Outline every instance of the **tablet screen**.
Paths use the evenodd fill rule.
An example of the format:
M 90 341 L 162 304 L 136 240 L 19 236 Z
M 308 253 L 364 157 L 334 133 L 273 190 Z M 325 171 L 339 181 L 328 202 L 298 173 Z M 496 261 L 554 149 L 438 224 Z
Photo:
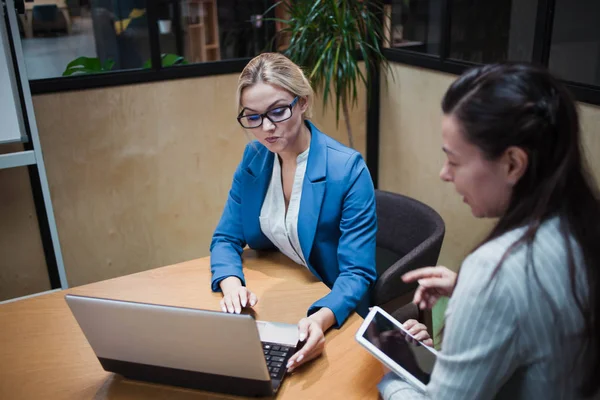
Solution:
M 398 327 L 378 311 L 374 316 L 364 333 L 363 337 L 416 378 L 425 384 L 429 382 L 431 372 L 435 363 L 436 358 L 435 354 L 426 347 L 413 339 L 404 331 Z

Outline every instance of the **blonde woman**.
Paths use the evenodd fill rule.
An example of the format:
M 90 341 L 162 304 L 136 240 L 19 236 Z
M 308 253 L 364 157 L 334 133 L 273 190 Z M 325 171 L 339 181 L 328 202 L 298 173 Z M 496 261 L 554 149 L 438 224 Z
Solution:
M 362 157 L 358 152 L 339 143 L 318 130 L 310 121 L 313 90 L 301 69 L 282 54 L 264 53 L 251 60 L 240 75 L 237 96 L 240 112 L 237 119 L 241 126 L 257 139 L 247 145 L 241 162 L 237 168 L 223 214 L 212 239 L 211 252 L 212 289 L 223 293 L 221 305 L 224 312 L 240 313 L 242 308 L 254 306 L 259 299 L 251 290 L 252 282 L 245 281 L 242 269 L 241 250 L 247 245 L 254 249 L 271 249 L 278 250 L 307 269 L 332 290 L 313 304 L 298 324 L 299 338 L 305 344 L 289 361 L 286 367 L 290 371 L 321 354 L 325 344 L 324 334 L 330 327 L 340 327 L 352 311 L 367 313 L 369 303 L 369 289 L 376 279 L 375 258 L 376 219 L 374 189 L 369 172 Z

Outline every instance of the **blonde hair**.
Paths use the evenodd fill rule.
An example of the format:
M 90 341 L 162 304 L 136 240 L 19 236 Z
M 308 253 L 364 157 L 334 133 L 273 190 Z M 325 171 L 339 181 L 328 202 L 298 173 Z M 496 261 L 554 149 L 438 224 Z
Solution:
M 302 69 L 282 54 L 276 53 L 262 53 L 251 60 L 246 66 L 240 75 L 238 82 L 237 95 L 237 105 L 241 108 L 241 96 L 244 89 L 257 83 L 264 83 L 278 86 L 294 95 L 306 99 L 307 103 L 307 108 L 303 115 L 305 119 L 311 118 L 314 94 L 311 86 Z

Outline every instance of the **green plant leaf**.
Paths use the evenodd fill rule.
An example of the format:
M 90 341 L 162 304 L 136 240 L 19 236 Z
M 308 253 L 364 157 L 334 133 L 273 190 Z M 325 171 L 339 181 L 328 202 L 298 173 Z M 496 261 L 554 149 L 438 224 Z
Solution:
M 165 67 L 169 67 L 175 65 L 181 65 L 188 64 L 188 63 L 184 58 L 184 57 L 174 54 L 162 54 L 161 59 L 162 57 L 162 66 Z
M 106 71 L 112 70 L 112 69 L 114 65 L 114 61 L 111 59 L 107 59 L 104 63 L 102 67 L 103 70 Z
M 170 67 L 174 65 L 185 65 L 189 62 L 182 56 L 174 54 L 167 53 L 163 53 L 161 56 L 161 67 Z M 147 69 L 151 68 L 151 59 L 149 59 L 143 64 L 142 68 Z
M 336 113 L 336 124 L 339 124 L 340 112 L 348 113 L 348 106 L 358 104 L 358 84 L 366 85 L 368 94 L 367 101 L 370 101 L 369 94 L 371 90 L 372 75 L 376 68 L 383 66 L 389 70 L 389 65 L 384 55 L 380 44 L 383 38 L 383 26 L 379 18 L 384 12 L 382 0 L 325 0 L 305 1 L 277 2 L 276 7 L 282 7 L 286 17 L 283 19 L 265 18 L 265 20 L 276 21 L 286 26 L 279 32 L 283 35 L 289 35 L 289 42 L 285 54 L 293 61 L 307 71 L 307 75 L 316 91 L 322 98 L 326 106 L 331 99 Z M 359 54 L 365 62 L 365 72 L 361 71 L 358 59 Z
M 114 63 L 113 59 L 108 59 L 102 64 L 99 58 L 79 57 L 67 64 L 62 76 L 69 76 L 77 74 L 82 74 L 97 73 L 104 72 L 112 70 Z

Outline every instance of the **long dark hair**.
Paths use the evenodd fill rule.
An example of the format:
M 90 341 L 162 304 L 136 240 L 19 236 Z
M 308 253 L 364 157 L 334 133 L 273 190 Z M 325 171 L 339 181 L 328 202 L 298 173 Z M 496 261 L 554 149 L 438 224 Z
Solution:
M 523 236 L 508 249 L 502 260 L 513 250 L 522 245 L 528 246 L 528 259 L 532 261 L 531 245 L 541 224 L 551 216 L 557 216 L 565 245 L 572 293 L 584 320 L 585 356 L 589 360 L 581 388 L 583 396 L 592 395 L 600 389 L 600 248 L 600 197 L 587 168 L 580 146 L 580 128 L 576 106 L 566 88 L 544 69 L 525 64 L 510 64 L 506 63 L 482 66 L 469 70 L 453 83 L 442 100 L 443 113 L 455 117 L 467 141 L 477 146 L 488 159 L 495 160 L 513 145 L 522 149 L 528 154 L 528 165 L 524 174 L 515 186 L 508 208 L 490 233 L 479 246 L 515 228 L 525 227 Z M 576 288 L 574 249 L 569 238 L 573 238 L 579 246 L 587 276 L 588 296 L 584 299 Z

